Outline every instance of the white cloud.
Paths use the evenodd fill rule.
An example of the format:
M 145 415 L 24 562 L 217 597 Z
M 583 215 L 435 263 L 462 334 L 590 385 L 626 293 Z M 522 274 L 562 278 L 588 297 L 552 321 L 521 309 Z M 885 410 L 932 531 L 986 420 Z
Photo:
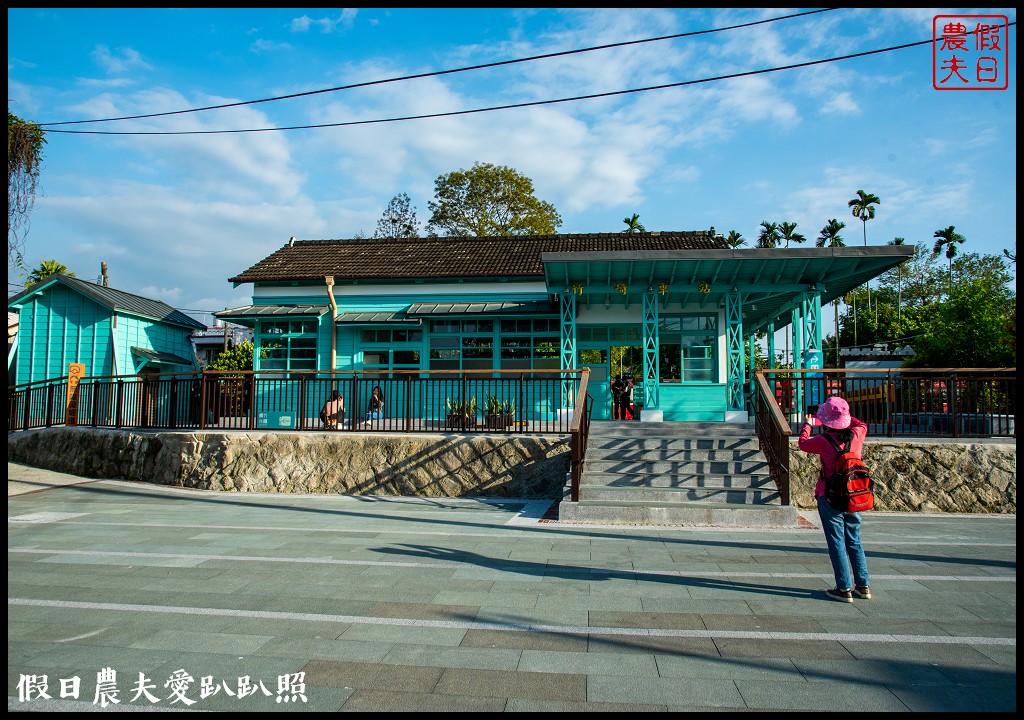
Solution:
M 358 13 L 358 8 L 345 8 L 337 18 L 324 17 L 315 19 L 305 15 L 293 19 L 288 26 L 292 32 L 308 32 L 312 27 L 316 27 L 320 32 L 325 34 L 350 30 Z
M 861 111 L 859 106 L 852 96 L 850 92 L 844 91 L 839 93 L 824 103 L 820 109 L 820 112 L 825 115 L 833 115 L 838 114 L 842 115 L 859 114 Z
M 260 53 L 286 50 L 290 50 L 292 46 L 288 43 L 284 42 L 279 42 L 263 39 L 259 39 L 250 44 L 250 50 L 255 53 L 260 54 Z
M 133 69 L 150 69 L 150 65 L 142 60 L 141 54 L 131 48 L 119 48 L 116 52 L 112 52 L 106 45 L 97 45 L 91 54 L 92 60 L 110 74 L 117 74 L 127 72 Z

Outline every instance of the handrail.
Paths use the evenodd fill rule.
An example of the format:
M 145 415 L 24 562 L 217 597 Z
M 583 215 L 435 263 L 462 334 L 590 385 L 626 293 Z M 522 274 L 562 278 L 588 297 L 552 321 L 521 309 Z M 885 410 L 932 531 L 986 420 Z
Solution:
M 789 438 L 792 434 L 792 428 L 775 401 L 774 396 L 763 375 L 759 372 L 754 376 L 755 392 L 754 402 L 755 418 L 755 425 L 760 447 L 768 462 L 770 472 L 780 493 L 780 503 L 785 506 L 791 503 L 789 468 Z
M 578 501 L 579 495 L 579 488 L 583 471 L 589 433 L 589 422 L 592 409 L 593 399 L 588 392 L 590 368 L 584 368 L 582 372 L 573 414 L 569 428 L 571 437 L 570 482 L 570 499 L 574 502 Z

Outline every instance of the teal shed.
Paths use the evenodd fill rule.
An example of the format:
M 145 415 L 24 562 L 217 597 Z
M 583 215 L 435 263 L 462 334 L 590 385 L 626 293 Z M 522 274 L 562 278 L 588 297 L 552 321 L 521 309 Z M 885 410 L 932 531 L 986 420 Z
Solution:
M 84 363 L 86 376 L 132 375 L 165 372 L 191 371 L 196 369 L 195 355 L 190 342 L 193 331 L 206 329 L 203 324 L 162 302 L 65 275 L 55 275 L 8 299 L 8 310 L 19 314 L 19 327 L 16 341 L 8 353 L 8 382 L 15 385 L 67 376 L 69 363 Z

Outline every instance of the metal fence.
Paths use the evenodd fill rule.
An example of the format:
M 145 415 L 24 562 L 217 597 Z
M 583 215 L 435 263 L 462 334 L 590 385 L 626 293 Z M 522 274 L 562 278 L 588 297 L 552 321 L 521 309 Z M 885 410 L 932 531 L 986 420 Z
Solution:
M 830 396 L 838 395 L 849 402 L 852 415 L 868 424 L 870 435 L 893 437 L 1015 437 L 1016 368 L 984 369 L 967 368 L 947 369 L 894 369 L 757 370 L 757 374 L 766 380 L 770 397 L 774 397 L 778 408 L 791 424 L 800 425 L 810 406 L 818 405 Z
M 170 430 L 230 429 L 323 430 L 320 411 L 336 391 L 345 406 L 337 431 L 428 432 L 569 433 L 573 412 L 579 400 L 581 371 L 396 371 L 383 373 L 343 372 L 209 372 L 201 373 L 175 373 L 134 376 L 83 377 L 69 398 L 67 379 L 48 380 L 9 389 L 9 431 L 61 425 Z M 379 417 L 368 413 L 371 392 L 378 386 L 385 402 Z

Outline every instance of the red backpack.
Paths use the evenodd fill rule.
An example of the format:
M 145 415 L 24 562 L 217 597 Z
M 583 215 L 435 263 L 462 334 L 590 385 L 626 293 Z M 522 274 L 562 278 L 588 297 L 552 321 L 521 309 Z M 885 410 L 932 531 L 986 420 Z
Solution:
M 870 510 L 874 507 L 873 481 L 867 468 L 860 457 L 851 450 L 852 440 L 842 447 L 829 433 L 823 434 L 838 453 L 834 473 L 825 477 L 825 496 L 831 507 L 838 512 L 858 512 Z

